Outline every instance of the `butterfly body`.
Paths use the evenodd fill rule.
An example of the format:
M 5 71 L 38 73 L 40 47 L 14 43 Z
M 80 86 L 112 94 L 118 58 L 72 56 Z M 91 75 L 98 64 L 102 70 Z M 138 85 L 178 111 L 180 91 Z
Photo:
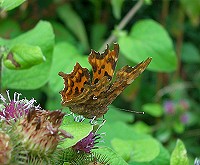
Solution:
M 116 78 L 113 83 L 112 80 L 118 58 L 119 48 L 119 44 L 114 44 L 114 50 L 109 50 L 108 46 L 104 53 L 101 54 L 92 50 L 89 56 L 88 60 L 92 67 L 93 75 L 90 81 L 90 74 L 88 68 L 82 68 L 79 63 L 76 63 L 74 69 L 70 74 L 66 74 L 62 72 L 58 72 L 60 76 L 63 77 L 65 86 L 63 90 L 60 92 L 62 97 L 62 105 L 69 107 L 72 112 L 77 114 L 82 115 L 86 118 L 95 118 L 93 117 L 99 118 L 103 116 L 108 110 L 108 105 L 112 103 L 119 94 L 137 77 L 143 72 L 151 61 L 151 58 L 149 58 L 143 62 L 140 63 L 134 67 L 125 66 L 119 70 L 116 74 Z

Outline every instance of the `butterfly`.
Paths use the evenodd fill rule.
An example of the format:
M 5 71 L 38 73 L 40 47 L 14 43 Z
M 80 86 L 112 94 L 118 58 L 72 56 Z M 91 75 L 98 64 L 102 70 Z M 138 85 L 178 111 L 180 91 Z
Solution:
M 89 71 L 87 68 L 80 67 L 82 66 L 77 62 L 72 72 L 68 74 L 61 72 L 57 73 L 64 79 L 64 89 L 60 93 L 62 97 L 62 102 L 60 103 L 64 106 L 69 107 L 70 111 L 76 114 L 81 115 L 89 119 L 102 117 L 108 110 L 108 105 L 112 103 L 119 94 L 140 75 L 147 67 L 151 61 L 151 58 L 148 58 L 140 63 L 133 67 L 127 65 L 123 67 L 118 71 L 117 71 L 115 80 L 112 83 L 112 79 L 115 71 L 116 64 L 118 60 L 119 50 L 119 46 L 116 42 L 114 45 L 114 49 L 110 50 L 108 44 L 105 52 L 101 53 L 91 50 L 88 60 L 92 67 L 92 78 Z

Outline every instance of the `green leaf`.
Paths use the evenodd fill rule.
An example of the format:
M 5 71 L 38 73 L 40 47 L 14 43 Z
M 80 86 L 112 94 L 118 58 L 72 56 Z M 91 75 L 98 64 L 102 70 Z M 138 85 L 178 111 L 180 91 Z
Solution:
M 27 0 L 0 0 L 0 8 L 2 8 L 4 10 L 8 11 L 13 9 L 20 5 Z
M 120 155 L 127 161 L 143 162 L 147 162 L 151 161 L 157 157 L 160 151 L 159 144 L 157 141 L 152 138 L 141 139 L 135 140 L 123 140 L 115 138 L 115 139 L 112 140 L 112 145 L 115 150 Z
M 181 57 L 183 62 L 188 63 L 188 64 L 191 63 L 200 63 L 200 55 L 197 48 L 194 44 L 190 43 L 184 43 L 182 49 L 182 55 Z
M 64 82 L 62 78 L 63 77 L 58 76 L 58 72 L 62 71 L 63 72 L 68 73 L 72 72 L 73 69 L 77 61 L 78 62 L 80 63 L 82 67 L 85 67 L 90 68 L 90 66 L 87 60 L 87 56 L 83 56 L 74 46 L 69 43 L 65 42 L 61 42 L 63 43 L 58 43 L 54 48 L 53 59 L 52 64 L 49 81 L 49 86 L 54 93 L 57 93 L 63 88 Z
M 89 45 L 87 35 L 83 21 L 81 19 L 69 4 L 67 4 L 58 8 L 58 14 L 61 19 L 65 24 L 73 33 L 80 41 L 83 46 L 84 46 L 85 50 L 87 50 L 89 49 Z
M 40 21 L 36 26 L 36 27 L 29 31 L 21 35 L 16 38 L 9 41 L 4 40 L 0 40 L 0 43 L 4 41 L 4 45 L 10 49 L 16 45 L 22 44 L 26 44 L 40 47 L 41 50 L 46 59 L 46 61 L 38 65 L 32 67 L 28 69 L 15 71 L 5 68 L 3 69 L 2 80 L 3 88 L 18 89 L 36 89 L 44 85 L 48 80 L 50 71 L 52 55 L 53 52 L 54 38 L 53 30 L 49 22 L 44 21 Z
M 139 133 L 151 133 L 152 132 L 152 128 L 144 122 L 140 121 L 136 122 L 133 126 L 134 130 L 135 131 Z
M 102 158 L 103 156 L 107 159 L 106 160 L 108 159 L 109 160 L 109 164 L 113 164 L 113 165 L 117 164 L 122 165 L 128 165 L 120 156 L 111 149 L 107 147 L 100 147 L 97 149 L 93 150 L 95 153 L 103 155 Z
M 74 122 L 76 121 L 71 122 L 71 121 L 69 122 L 67 118 L 68 118 L 70 117 L 65 117 L 62 123 L 63 123 L 60 128 L 68 132 L 72 135 L 73 135 L 74 138 L 72 139 L 67 139 L 62 143 L 59 145 L 65 148 L 68 148 L 74 145 L 79 141 L 85 137 L 89 135 L 88 134 L 92 131 L 93 127 L 91 124 L 82 122 Z
M 166 72 L 170 72 L 175 70 L 177 66 L 177 60 L 175 52 L 173 46 L 172 41 L 166 31 L 161 25 L 156 22 L 152 20 L 145 20 L 137 22 L 134 26 L 133 26 L 129 35 L 120 37 L 119 40 L 121 51 L 128 59 L 136 63 L 138 63 L 144 60 L 148 57 L 152 57 L 152 61 L 148 67 L 148 69 L 155 71 Z
M 186 0 L 180 0 L 180 2 L 185 10 L 186 13 L 190 19 L 193 25 L 197 26 L 199 25 L 199 21 L 200 15 L 199 16 L 200 12 L 200 1 L 198 0 L 193 0 L 192 3 L 190 1 Z
M 179 139 L 178 139 L 174 150 L 173 150 L 170 161 L 170 165 L 188 165 L 189 163 L 187 155 L 187 151 L 186 150 L 183 142 Z
M 113 15 L 116 17 L 114 18 L 120 19 L 121 17 L 121 11 L 124 0 L 111 0 L 112 9 L 113 11 Z
M 159 104 L 153 103 L 147 103 L 149 104 L 145 104 L 142 106 L 142 110 L 147 113 L 154 117 L 158 117 L 162 116 L 162 115 L 164 111 L 163 107 Z
M 45 61 L 45 57 L 44 57 L 40 48 L 41 47 L 35 46 L 34 46 L 26 44 L 18 44 L 16 45 L 15 45 L 11 48 L 9 53 L 6 55 L 4 55 L 4 60 L 3 58 L 4 64 L 5 66 L 10 69 L 26 69 L 31 67 L 35 65 L 37 65 Z

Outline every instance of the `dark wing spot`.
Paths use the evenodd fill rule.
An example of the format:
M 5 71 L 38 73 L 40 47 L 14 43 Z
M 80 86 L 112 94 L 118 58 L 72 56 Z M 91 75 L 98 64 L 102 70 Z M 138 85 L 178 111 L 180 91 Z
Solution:
M 94 82 L 95 85 L 99 80 L 97 77 Z
M 79 82 L 81 82 L 81 78 L 83 77 L 79 76 L 78 76 L 76 80 L 77 84 Z
M 96 72 L 97 71 L 97 67 L 98 66 L 94 65 L 91 67 L 93 68 L 93 72 Z
M 101 69 L 99 69 L 98 72 L 98 74 L 101 74 Z
M 73 87 L 74 86 L 74 82 L 72 81 L 70 81 L 70 86 Z
M 79 94 L 79 91 L 77 86 L 75 89 L 75 94 Z
M 84 88 L 81 88 L 81 92 L 85 91 L 84 90 Z
M 109 80 L 113 79 L 111 78 L 113 77 L 109 75 L 107 71 L 105 71 L 104 76 L 108 77 Z
M 102 64 L 101 69 L 104 69 L 105 67 L 105 65 L 103 65 Z
M 85 84 L 89 84 L 88 81 L 85 81 L 84 84 L 85 86 Z
M 129 73 L 133 71 L 133 68 L 131 67 L 127 67 L 126 72 Z
M 67 94 L 67 95 L 71 95 L 72 93 L 72 89 L 70 89 L 70 90 Z

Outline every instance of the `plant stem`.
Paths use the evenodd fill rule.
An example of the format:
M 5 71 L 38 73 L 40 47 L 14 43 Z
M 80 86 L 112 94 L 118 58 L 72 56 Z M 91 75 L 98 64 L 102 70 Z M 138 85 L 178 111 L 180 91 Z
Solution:
M 123 29 L 132 18 L 135 14 L 141 7 L 144 1 L 145 0 L 139 0 L 126 15 L 119 24 L 116 28 L 116 29 L 120 31 L 121 30 Z M 110 35 L 110 36 L 104 43 L 100 49 L 99 52 L 102 52 L 105 48 L 108 43 L 108 45 L 111 44 L 116 38 L 117 37 L 113 34 Z

